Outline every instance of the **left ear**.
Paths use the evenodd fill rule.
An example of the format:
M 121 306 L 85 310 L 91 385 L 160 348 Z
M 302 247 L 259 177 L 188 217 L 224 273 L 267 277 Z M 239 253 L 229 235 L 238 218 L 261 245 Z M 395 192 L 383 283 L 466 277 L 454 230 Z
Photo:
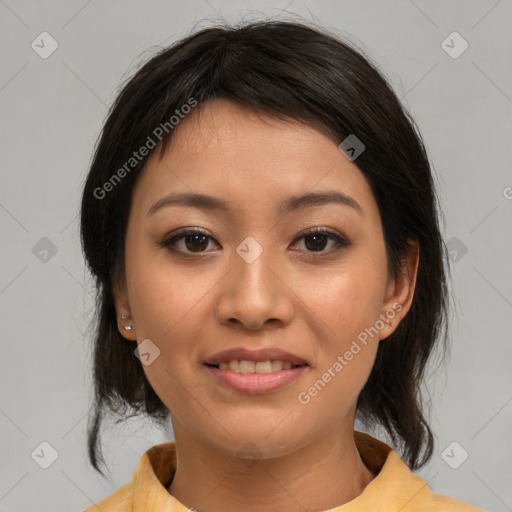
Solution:
M 385 299 L 381 318 L 386 318 L 387 320 L 384 324 L 379 336 L 381 340 L 385 339 L 391 335 L 408 312 L 411 306 L 414 294 L 416 282 L 419 259 L 419 242 L 415 239 L 409 239 L 407 244 L 408 246 L 406 253 L 401 259 L 401 268 L 396 278 L 390 277 L 388 281 Z

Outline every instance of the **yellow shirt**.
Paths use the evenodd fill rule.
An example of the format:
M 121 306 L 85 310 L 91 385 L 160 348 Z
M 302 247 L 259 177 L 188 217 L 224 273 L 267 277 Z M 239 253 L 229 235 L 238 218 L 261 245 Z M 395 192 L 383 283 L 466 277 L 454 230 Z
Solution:
M 324 512 L 479 512 L 483 510 L 447 496 L 432 493 L 426 482 L 420 477 L 412 473 L 410 469 L 388 445 L 362 432 L 354 431 L 355 444 L 365 465 L 377 476 L 370 482 L 359 496 L 347 503 Z M 123 486 L 114 493 L 86 510 L 85 512 L 188 512 L 189 510 L 169 493 L 167 489 L 175 472 L 177 459 L 175 441 L 154 446 L 144 453 L 130 483 Z

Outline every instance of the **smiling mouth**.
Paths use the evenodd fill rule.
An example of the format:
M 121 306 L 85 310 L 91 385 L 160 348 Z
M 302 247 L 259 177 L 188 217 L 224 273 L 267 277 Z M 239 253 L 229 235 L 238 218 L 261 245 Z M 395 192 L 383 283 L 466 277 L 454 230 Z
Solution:
M 232 360 L 228 362 L 221 362 L 218 364 L 205 363 L 206 366 L 217 368 L 221 370 L 227 370 L 235 373 L 248 374 L 256 373 L 257 374 L 264 374 L 280 372 L 281 371 L 294 369 L 299 367 L 308 366 L 306 363 L 300 364 L 295 364 L 288 361 L 274 360 L 258 361 L 258 362 L 247 360 Z

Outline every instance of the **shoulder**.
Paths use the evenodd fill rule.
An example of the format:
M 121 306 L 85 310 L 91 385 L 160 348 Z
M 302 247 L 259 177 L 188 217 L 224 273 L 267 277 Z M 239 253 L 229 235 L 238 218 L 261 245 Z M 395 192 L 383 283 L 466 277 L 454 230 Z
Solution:
M 85 510 L 83 512 L 131 512 L 133 508 L 133 489 L 131 484 L 126 484 L 109 496 L 103 499 Z
M 467 503 L 445 495 L 431 493 L 428 501 L 421 510 L 432 512 L 486 512 L 481 509 L 473 506 Z
M 175 442 L 169 442 L 153 446 L 143 454 L 130 482 L 124 485 L 112 494 L 88 508 L 83 512 L 133 512 L 135 506 L 140 507 L 140 504 L 144 504 L 142 510 L 161 510 L 161 504 L 171 498 L 163 483 L 168 481 L 176 467 L 177 461 Z
M 359 497 L 349 504 L 351 508 L 340 508 L 340 511 L 373 510 L 377 509 L 382 510 L 383 500 L 385 501 L 385 510 L 392 510 L 404 512 L 486 512 L 481 509 L 446 495 L 434 493 L 427 483 L 420 475 L 413 473 L 392 448 L 383 442 L 367 434 L 355 430 L 355 441 L 364 463 L 376 476 L 367 486 Z

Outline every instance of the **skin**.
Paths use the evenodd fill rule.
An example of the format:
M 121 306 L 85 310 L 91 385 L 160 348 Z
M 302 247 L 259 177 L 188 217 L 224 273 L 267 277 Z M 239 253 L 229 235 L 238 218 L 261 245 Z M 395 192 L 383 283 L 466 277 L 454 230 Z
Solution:
M 202 511 L 317 511 L 337 507 L 357 497 L 375 476 L 363 463 L 353 439 L 356 400 L 371 371 L 379 343 L 390 335 L 410 308 L 414 291 L 419 251 L 417 243 L 411 243 L 400 278 L 392 279 L 388 271 L 379 210 L 368 184 L 354 162 L 349 161 L 330 138 L 311 127 L 260 115 L 226 100 L 216 100 L 189 114 L 176 128 L 171 145 L 161 160 L 154 152 L 135 186 L 126 235 L 126 277 L 114 290 L 117 316 L 129 315 L 133 331 L 121 328 L 127 321 L 119 319 L 119 331 L 128 340 L 140 342 L 148 338 L 160 349 L 160 356 L 143 368 L 151 385 L 171 412 L 179 463 L 169 492 L 186 506 Z M 252 348 L 275 346 L 305 359 L 310 365 L 297 380 L 271 393 L 250 396 L 221 386 L 202 365 L 205 359 L 222 350 L 240 346 Z M 351 345 L 352 341 L 398 303 L 401 308 L 345 367 L 306 406 L 297 400 L 298 393 L 307 390 Z M 332 204 L 316 206 L 283 215 L 277 213 L 277 203 L 288 196 L 323 190 L 338 190 L 358 201 L 364 214 L 346 205 Z M 233 215 L 182 206 L 165 207 L 148 216 L 151 205 L 171 192 L 199 192 L 232 201 Z M 205 229 L 211 238 L 194 243 L 190 238 L 175 242 L 175 252 L 159 245 L 172 231 L 185 226 Z M 317 226 L 329 229 L 351 243 L 339 248 L 327 238 L 316 252 L 311 237 L 301 238 L 300 231 Z M 248 264 L 235 250 L 250 235 L 264 248 L 260 256 Z M 236 454 L 249 442 L 258 448 L 258 460 L 250 465 Z

